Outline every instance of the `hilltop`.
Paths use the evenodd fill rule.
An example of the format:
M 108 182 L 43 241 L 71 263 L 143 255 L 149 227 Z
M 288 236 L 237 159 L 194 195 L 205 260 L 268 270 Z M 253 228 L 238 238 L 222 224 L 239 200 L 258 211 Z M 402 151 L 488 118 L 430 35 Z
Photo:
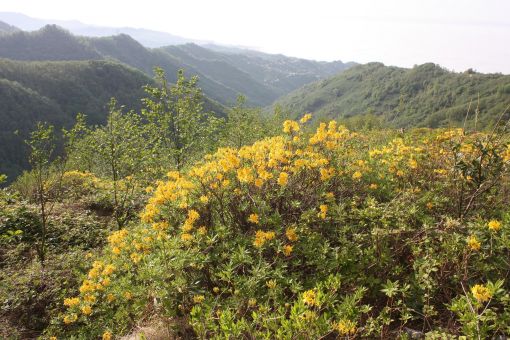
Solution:
M 424 127 L 457 126 L 462 125 L 471 102 L 471 121 L 477 106 L 479 110 L 478 121 L 479 127 L 486 126 L 496 121 L 510 103 L 510 76 L 499 74 L 481 74 L 471 70 L 461 73 L 452 72 L 431 63 L 416 66 L 410 69 L 384 65 L 379 62 L 356 66 L 338 75 L 309 84 L 281 98 L 276 102 L 298 116 L 306 112 L 313 112 L 317 118 L 327 118 L 342 119 L 369 114 L 377 116 L 382 123 L 394 127 Z M 509 112 L 503 118 L 509 118 Z

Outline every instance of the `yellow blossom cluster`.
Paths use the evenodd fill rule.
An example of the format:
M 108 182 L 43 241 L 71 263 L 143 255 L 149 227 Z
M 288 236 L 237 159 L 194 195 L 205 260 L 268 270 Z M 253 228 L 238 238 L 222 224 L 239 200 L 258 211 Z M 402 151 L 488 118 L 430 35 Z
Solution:
M 316 292 L 313 290 L 309 290 L 304 292 L 302 298 L 304 303 L 309 306 L 316 306 L 317 304 L 317 299 Z
M 356 332 L 356 325 L 353 321 L 345 319 L 343 319 L 335 323 L 333 328 L 337 331 L 338 331 L 340 335 L 344 336 L 349 335 L 354 335 Z
M 492 294 L 488 288 L 483 285 L 477 284 L 471 288 L 471 292 L 476 300 L 480 302 L 485 302 L 491 299 L 492 295 Z
M 255 239 L 253 243 L 254 246 L 258 248 L 262 247 L 266 242 L 271 240 L 275 238 L 276 235 L 274 231 L 268 231 L 268 232 L 260 230 L 257 230 L 255 235 Z
M 475 235 L 470 235 L 467 239 L 467 243 L 469 248 L 472 250 L 476 251 L 480 250 L 481 246 L 480 242 L 478 240 Z
M 328 206 L 324 204 L 323 204 L 319 206 L 320 212 L 318 213 L 318 217 L 320 217 L 322 219 L 326 219 L 328 211 Z
M 298 132 L 300 130 L 300 126 L 299 125 L 296 121 L 290 120 L 286 120 L 283 124 L 283 131 L 286 133 Z
M 497 231 L 500 230 L 501 226 L 501 222 L 497 220 L 491 220 L 488 224 L 488 228 L 493 231 Z

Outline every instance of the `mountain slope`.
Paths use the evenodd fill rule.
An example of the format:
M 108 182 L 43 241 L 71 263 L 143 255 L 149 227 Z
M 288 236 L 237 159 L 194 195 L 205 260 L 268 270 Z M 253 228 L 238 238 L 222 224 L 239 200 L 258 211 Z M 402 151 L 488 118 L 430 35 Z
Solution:
M 244 94 L 251 105 L 268 105 L 280 96 L 305 84 L 337 73 L 352 65 L 339 62 L 319 62 L 244 50 L 220 52 L 204 48 L 194 44 L 171 46 L 155 49 L 148 49 L 126 34 L 100 38 L 86 37 L 76 37 L 64 30 L 53 25 L 34 32 L 21 32 L 0 36 L 0 57 L 21 60 L 70 60 L 111 59 L 119 61 L 136 68 L 151 76 L 154 66 L 160 66 L 165 70 L 170 81 L 174 81 L 178 69 L 183 68 L 188 75 L 197 75 L 200 79 L 200 85 L 206 95 L 224 104 L 234 104 L 239 94 Z
M 378 62 L 354 67 L 336 76 L 307 85 L 291 93 L 276 102 L 296 115 L 300 115 L 306 112 L 313 112 L 317 118 L 343 118 L 368 113 L 379 115 L 388 125 L 398 127 L 421 126 L 437 127 L 462 124 L 471 101 L 471 119 L 478 104 L 480 113 L 478 119 L 480 126 L 488 125 L 494 122 L 510 103 L 510 76 L 498 74 L 460 73 L 451 72 L 433 64 L 425 64 L 409 69 L 385 66 Z
M 5 173 L 11 177 L 17 174 L 27 166 L 23 141 L 34 127 L 36 121 L 47 121 L 59 127 L 71 125 L 77 112 L 87 114 L 89 124 L 103 124 L 107 111 L 106 105 L 111 97 L 116 97 L 119 103 L 135 109 L 141 107 L 140 99 L 144 96 L 142 86 L 150 83 L 151 79 L 139 71 L 124 66 L 120 64 L 104 61 L 26 62 L 6 60 L 0 60 L 0 122 L 0 146 L 0 173 Z M 13 133 L 18 130 L 18 134 Z
M 0 36 L 0 57 L 16 60 L 83 60 L 100 59 L 101 55 L 77 39 L 66 31 L 61 29 L 54 25 L 48 25 L 38 31 L 32 32 L 28 32 L 20 31 Z
M 0 21 L 0 34 L 7 33 L 11 33 L 19 31 L 18 27 L 12 26 L 2 21 Z

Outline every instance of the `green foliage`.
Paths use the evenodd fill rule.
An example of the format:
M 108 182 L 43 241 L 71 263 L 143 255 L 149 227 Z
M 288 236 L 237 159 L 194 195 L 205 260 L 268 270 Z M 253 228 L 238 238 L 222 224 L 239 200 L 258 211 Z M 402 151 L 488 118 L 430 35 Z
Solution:
M 38 121 L 45 121 L 59 128 L 73 126 L 73 118 L 79 111 L 88 114 L 90 124 L 105 124 L 105 105 L 111 97 L 115 97 L 121 102 L 134 109 L 141 108 L 140 100 L 143 96 L 142 86 L 152 81 L 141 73 L 121 65 L 105 61 L 61 62 L 20 62 L 4 60 L 0 60 L 0 100 L 3 104 L 0 108 L 0 118 L 3 122 L 0 128 L 0 172 L 6 173 L 12 181 L 21 171 L 29 167 L 27 160 L 27 151 L 23 146 L 23 140 L 28 138 L 30 131 L 34 129 Z
M 251 144 L 257 140 L 270 135 L 274 134 L 274 125 L 270 123 L 277 123 L 264 116 L 260 109 L 254 108 L 246 107 L 246 100 L 244 96 L 239 96 L 237 100 L 237 104 L 228 111 L 225 123 L 220 132 L 221 134 L 221 144 L 226 146 L 238 148 L 242 146 Z M 280 125 L 278 121 L 277 125 Z
M 93 172 L 102 178 L 110 182 L 113 215 L 119 229 L 125 225 L 128 219 L 132 217 L 134 207 L 132 203 L 135 199 L 136 190 L 141 180 L 145 179 L 145 171 L 149 168 L 148 159 L 151 149 L 146 147 L 146 140 L 142 128 L 140 116 L 132 112 L 123 113 L 117 106 L 116 100 L 112 99 L 109 105 L 109 112 L 106 125 L 97 127 L 92 130 L 85 127 L 83 123 L 79 122 L 75 129 L 79 129 L 81 133 L 77 140 L 76 144 L 70 152 L 71 163 L 74 168 Z

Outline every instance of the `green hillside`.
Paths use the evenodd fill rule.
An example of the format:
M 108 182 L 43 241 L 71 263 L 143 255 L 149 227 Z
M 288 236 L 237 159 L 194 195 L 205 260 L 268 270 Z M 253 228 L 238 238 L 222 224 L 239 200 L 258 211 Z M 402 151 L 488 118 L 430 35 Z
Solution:
M 106 59 L 119 61 L 136 68 L 152 77 L 152 71 L 155 66 L 163 68 L 169 76 L 169 81 L 173 81 L 177 70 L 183 68 L 189 76 L 198 75 L 200 79 L 200 85 L 206 95 L 224 104 L 235 103 L 237 96 L 243 93 L 251 105 L 269 105 L 277 98 L 310 82 L 338 73 L 353 65 L 340 62 L 320 62 L 237 49 L 218 51 L 191 44 L 172 46 L 154 49 L 148 49 L 126 34 L 102 38 L 77 37 L 54 25 L 49 25 L 36 32 L 19 32 L 0 36 L 0 57 L 18 60 L 75 60 Z
M 81 42 L 75 37 L 54 25 L 48 25 L 38 31 L 30 32 L 19 31 L 0 36 L 0 57 L 16 60 L 39 60 L 43 61 L 50 60 L 81 60 L 100 59 L 101 57 L 98 53 Z
M 510 103 L 510 76 L 498 74 L 482 74 L 474 72 L 454 73 L 430 63 L 417 66 L 411 69 L 385 66 L 379 62 L 354 67 L 336 76 L 307 85 L 278 100 L 278 103 L 297 116 L 307 112 L 313 112 L 318 118 L 345 118 L 370 113 L 377 115 L 387 125 L 397 127 L 425 126 L 436 127 L 462 124 L 471 101 L 470 121 L 473 121 L 475 109 L 479 108 L 478 126 L 483 127 L 497 120 Z
M 88 122 L 92 124 L 103 123 L 107 112 L 106 105 L 111 97 L 116 97 L 120 103 L 130 108 L 136 109 L 140 107 L 140 100 L 143 96 L 142 86 L 153 81 L 139 71 L 124 66 L 120 64 L 106 61 L 27 62 L 5 60 L 0 60 L 0 118 L 2 122 L 0 129 L 0 172 L 12 176 L 19 173 L 21 169 L 26 168 L 26 156 L 24 152 L 20 152 L 24 147 L 23 141 L 34 127 L 36 121 L 47 121 L 57 126 L 69 126 L 73 121 L 75 115 L 80 112 L 88 115 Z M 19 132 L 16 136 L 15 131 Z

